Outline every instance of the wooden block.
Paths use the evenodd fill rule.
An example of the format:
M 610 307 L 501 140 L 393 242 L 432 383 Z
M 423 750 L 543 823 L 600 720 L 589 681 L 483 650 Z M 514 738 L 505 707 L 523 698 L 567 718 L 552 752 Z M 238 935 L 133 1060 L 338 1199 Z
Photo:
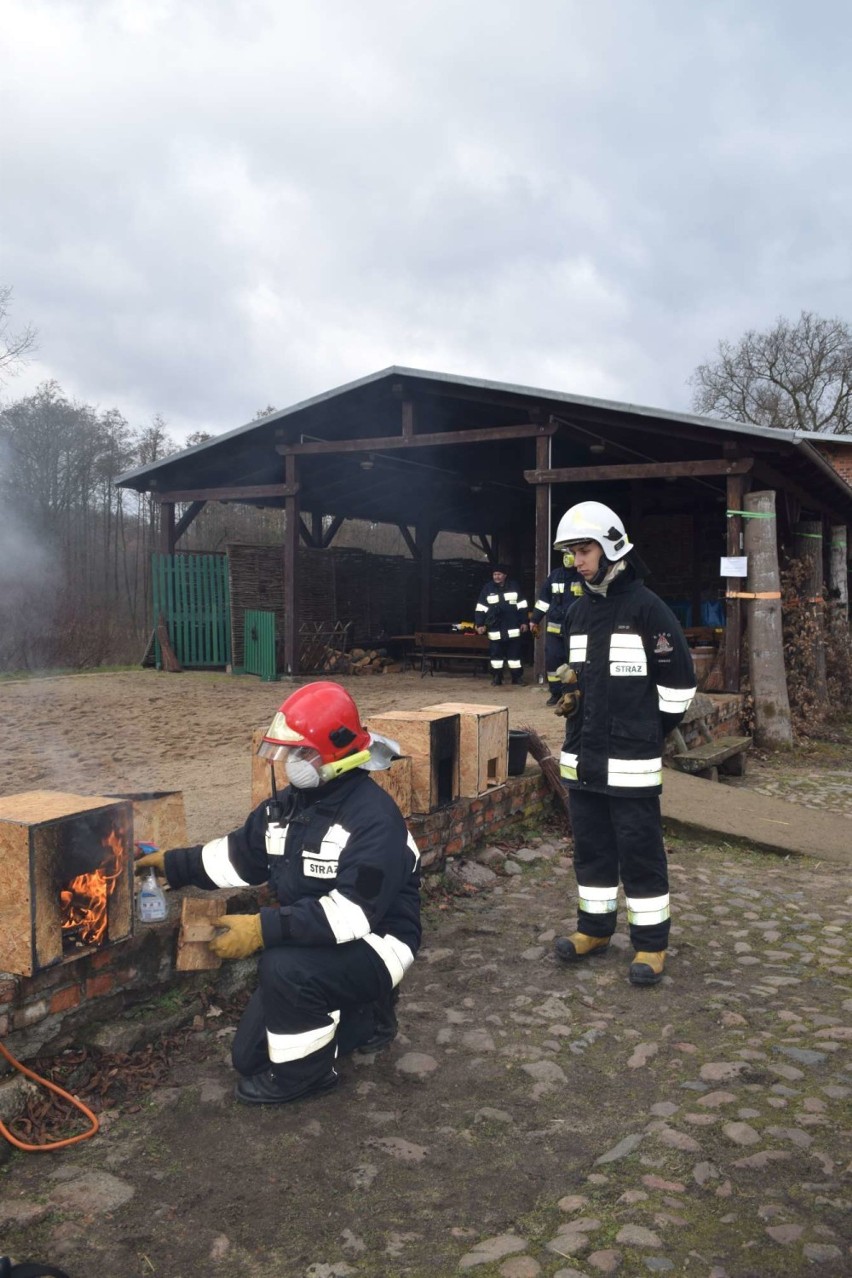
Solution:
M 425 707 L 426 710 L 460 715 L 460 795 L 467 797 L 474 797 L 506 782 L 508 775 L 508 708 L 504 706 L 485 705 L 470 703 L 445 702 Z
M 178 936 L 175 969 L 181 971 L 193 971 L 210 970 L 220 967 L 222 960 L 209 949 L 209 941 L 213 938 L 216 922 L 225 912 L 226 902 L 220 899 L 204 899 L 184 897 L 181 904 L 181 924 Z
M 258 756 L 257 751 L 269 725 L 267 725 L 253 732 L 251 742 L 251 792 L 250 805 L 252 810 L 262 802 L 272 797 L 271 776 L 272 768 L 269 761 Z M 283 762 L 274 764 L 276 784 L 280 792 L 288 785 Z
M 459 715 L 421 709 L 408 711 L 391 711 L 384 714 L 369 716 L 368 729 L 398 742 L 402 754 L 411 758 L 412 813 L 425 813 L 447 805 L 459 797 L 459 744 L 460 724 Z
M 389 769 L 381 771 L 371 771 L 370 775 L 374 782 L 389 794 L 393 798 L 405 818 L 412 813 L 412 760 L 407 756 L 393 760 Z

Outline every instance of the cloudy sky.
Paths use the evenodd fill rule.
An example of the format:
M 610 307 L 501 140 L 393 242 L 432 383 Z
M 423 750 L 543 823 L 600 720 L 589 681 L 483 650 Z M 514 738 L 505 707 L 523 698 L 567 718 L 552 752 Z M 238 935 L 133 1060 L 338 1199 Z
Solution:
M 849 8 L 839 0 L 423 0 L 0 0 L 0 283 L 14 286 L 12 325 L 31 322 L 40 332 L 37 357 L 4 391 L 12 399 L 55 377 L 68 394 L 104 408 L 117 406 L 138 426 L 160 412 L 179 441 L 190 431 L 232 429 L 269 403 L 281 407 L 394 362 L 678 409 L 691 406 L 688 375 L 718 344 L 805 308 L 851 320 Z

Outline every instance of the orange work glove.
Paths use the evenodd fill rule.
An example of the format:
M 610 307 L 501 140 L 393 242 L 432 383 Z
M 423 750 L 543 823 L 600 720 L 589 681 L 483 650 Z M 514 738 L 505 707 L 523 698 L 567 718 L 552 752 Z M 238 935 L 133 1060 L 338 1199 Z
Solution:
M 219 957 L 225 959 L 237 959 L 249 956 L 256 951 L 263 948 L 263 941 L 260 914 L 233 914 L 221 916 L 216 922 L 217 934 L 209 943 L 209 948 Z

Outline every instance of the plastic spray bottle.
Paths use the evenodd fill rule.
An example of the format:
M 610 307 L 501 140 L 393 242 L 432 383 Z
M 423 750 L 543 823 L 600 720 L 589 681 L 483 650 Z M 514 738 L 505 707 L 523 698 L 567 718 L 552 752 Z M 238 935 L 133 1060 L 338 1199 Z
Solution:
M 165 895 L 158 882 L 156 873 L 152 865 L 143 873 L 137 896 L 137 915 L 141 923 L 151 923 L 163 921 L 167 916 L 167 907 Z M 147 855 L 158 850 L 155 845 L 147 843 L 137 843 L 136 846 L 141 855 Z

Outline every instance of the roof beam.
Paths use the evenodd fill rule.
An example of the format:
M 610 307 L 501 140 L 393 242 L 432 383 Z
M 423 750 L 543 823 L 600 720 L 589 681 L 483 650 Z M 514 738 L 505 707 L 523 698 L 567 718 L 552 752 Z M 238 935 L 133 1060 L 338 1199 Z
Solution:
M 754 463 L 752 458 L 733 460 L 721 459 L 715 460 L 700 460 L 669 462 L 635 463 L 524 471 L 524 478 L 531 484 L 607 481 L 664 478 L 692 478 L 698 476 L 744 474 L 751 470 Z
M 242 486 L 236 487 L 222 486 L 222 487 L 159 492 L 152 490 L 153 499 L 161 503 L 193 503 L 211 500 L 218 501 L 284 498 L 295 496 L 299 490 L 299 485 L 291 486 L 280 484 Z
M 557 429 L 556 425 L 546 424 L 525 423 L 504 427 L 482 428 L 419 435 L 399 435 L 360 439 L 354 439 L 275 445 L 278 454 L 315 455 L 366 452 L 380 452 L 392 449 L 419 447 L 432 447 L 474 443 L 493 443 L 508 440 L 553 435 Z

